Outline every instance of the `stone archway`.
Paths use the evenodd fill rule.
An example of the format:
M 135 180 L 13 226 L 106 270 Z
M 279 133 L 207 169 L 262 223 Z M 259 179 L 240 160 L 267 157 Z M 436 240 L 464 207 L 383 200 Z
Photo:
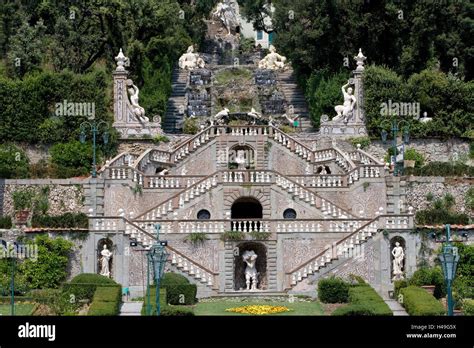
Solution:
M 245 251 L 253 251 L 257 254 L 256 267 L 258 273 L 257 290 L 267 290 L 268 286 L 267 271 L 267 249 L 265 245 L 261 243 L 252 241 L 247 241 L 241 243 L 236 246 L 234 254 L 234 290 L 238 291 L 246 289 L 245 270 L 247 266 L 245 262 L 243 261 L 242 256 Z
M 257 218 L 270 218 L 272 213 L 269 194 L 269 189 L 265 188 L 257 188 L 251 187 L 247 188 L 239 187 L 240 188 L 235 187 L 233 188 L 224 188 L 224 208 L 229 216 L 230 218 L 232 215 L 232 208 L 235 203 L 243 199 L 241 202 L 247 199 L 253 199 L 259 202 L 262 208 L 262 217 L 254 217 Z
M 240 197 L 232 203 L 231 212 L 231 219 L 261 219 L 263 216 L 263 208 L 259 201 L 255 198 L 251 197 Z

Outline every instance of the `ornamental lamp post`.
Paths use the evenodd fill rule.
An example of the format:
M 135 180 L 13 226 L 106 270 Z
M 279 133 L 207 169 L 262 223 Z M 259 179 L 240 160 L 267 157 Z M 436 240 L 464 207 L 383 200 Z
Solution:
M 104 145 L 107 144 L 109 139 L 108 126 L 105 121 L 101 121 L 97 123 L 94 121 L 91 123 L 85 120 L 80 126 L 81 133 L 80 136 L 80 142 L 84 144 L 86 140 L 86 131 L 88 127 L 92 131 L 93 148 L 93 154 L 92 173 L 92 177 L 95 178 L 97 177 L 96 158 L 96 137 L 102 125 L 106 125 L 102 135 Z
M 166 251 L 167 241 L 159 241 L 159 233 L 161 228 L 160 224 L 155 224 L 156 240 L 147 253 L 148 266 L 147 269 L 147 315 L 151 315 L 150 287 L 150 264 L 152 265 L 154 281 L 155 282 L 156 290 L 155 302 L 156 304 L 156 315 L 159 316 L 161 308 L 160 307 L 160 285 L 162 276 L 164 271 L 164 267 L 170 254 Z
M 458 262 L 460 257 L 459 256 L 457 247 L 453 247 L 453 246 L 450 240 L 450 225 L 446 223 L 446 241 L 443 247 L 443 251 L 439 258 L 441 262 L 446 283 L 447 289 L 447 294 L 448 316 L 453 316 L 454 304 L 452 293 L 452 283 L 455 277 Z

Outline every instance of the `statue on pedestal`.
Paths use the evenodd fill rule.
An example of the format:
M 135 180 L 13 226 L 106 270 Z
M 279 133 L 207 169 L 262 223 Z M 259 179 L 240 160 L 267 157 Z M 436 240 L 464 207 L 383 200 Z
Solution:
M 133 109 L 133 111 L 138 120 L 140 120 L 144 122 L 149 122 L 149 118 L 145 116 L 145 109 L 139 105 L 138 100 L 139 102 L 139 90 L 137 86 L 135 85 L 130 81 L 129 82 L 129 86 L 128 91 L 131 105 Z
M 282 56 L 277 53 L 276 52 L 276 48 L 272 45 L 270 45 L 269 49 L 270 53 L 268 54 L 261 60 L 260 61 L 258 65 L 259 69 L 263 69 L 278 70 L 283 69 L 287 66 L 285 66 L 286 61 L 286 57 Z
M 353 91 L 352 87 L 348 87 L 352 83 L 349 79 L 348 83 L 342 86 L 341 90 L 343 94 L 344 100 L 343 105 L 339 105 L 335 106 L 335 110 L 337 114 L 331 121 L 344 121 L 346 124 L 353 116 L 353 111 L 356 104 L 356 99 L 354 95 L 353 96 Z M 347 87 L 347 91 L 346 90 Z
M 238 166 L 238 169 L 245 169 L 246 160 L 245 157 L 245 151 L 243 150 L 237 150 L 236 162 Z
M 257 254 L 252 250 L 248 250 L 244 252 L 242 256 L 243 260 L 247 265 L 245 272 L 246 286 L 246 290 L 257 290 L 257 284 L 258 280 L 257 279 L 258 273 L 256 269 L 256 264 Z
M 405 255 L 404 252 L 403 248 L 401 247 L 399 242 L 396 242 L 391 254 L 392 254 L 393 258 L 393 276 L 392 280 L 399 280 L 404 278 L 403 275 L 403 263 Z
M 200 57 L 198 53 L 194 53 L 194 49 L 193 45 L 192 45 L 188 47 L 187 52 L 182 55 L 179 59 L 179 67 L 182 69 L 192 70 L 198 68 L 204 68 L 205 64 L 204 60 Z
M 107 249 L 107 245 L 104 244 L 103 250 L 101 252 L 102 257 L 101 260 L 101 269 L 100 274 L 107 277 L 110 277 L 110 273 L 109 262 L 112 256 L 112 253 Z

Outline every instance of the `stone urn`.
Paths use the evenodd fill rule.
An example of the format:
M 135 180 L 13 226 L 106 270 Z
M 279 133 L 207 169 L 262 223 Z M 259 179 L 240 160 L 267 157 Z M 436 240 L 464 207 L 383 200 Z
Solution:
M 416 161 L 414 160 L 404 160 L 404 167 L 407 168 L 414 168 L 415 166 Z
M 434 293 L 436 286 L 434 285 L 422 285 L 424 286 L 420 286 L 424 289 L 429 293 L 432 295 L 434 295 Z

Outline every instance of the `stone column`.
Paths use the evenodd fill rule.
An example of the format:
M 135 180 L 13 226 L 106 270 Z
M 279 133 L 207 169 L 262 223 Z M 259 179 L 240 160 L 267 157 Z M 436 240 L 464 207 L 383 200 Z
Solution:
M 357 102 L 354 118 L 354 123 L 360 123 L 364 124 L 365 120 L 364 99 L 364 91 L 362 79 L 362 75 L 365 69 L 364 66 L 364 62 L 366 58 L 362 53 L 360 48 L 358 55 L 354 57 L 357 63 L 357 67 L 353 72 L 354 92 Z

